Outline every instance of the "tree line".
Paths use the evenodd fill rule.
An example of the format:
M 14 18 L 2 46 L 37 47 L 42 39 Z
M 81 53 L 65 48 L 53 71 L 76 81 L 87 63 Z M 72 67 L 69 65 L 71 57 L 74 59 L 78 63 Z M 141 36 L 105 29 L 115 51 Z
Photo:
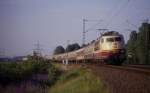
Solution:
M 60 45 L 56 47 L 53 54 L 59 54 L 67 52 L 69 52 L 80 49 L 80 45 L 77 43 L 72 43 L 74 44 L 69 44 L 65 49 L 64 47 Z
M 130 37 L 127 43 L 127 63 L 132 64 L 150 64 L 150 24 L 147 22 L 143 22 L 145 23 L 142 23 L 138 30 L 139 31 L 133 31 L 130 33 Z

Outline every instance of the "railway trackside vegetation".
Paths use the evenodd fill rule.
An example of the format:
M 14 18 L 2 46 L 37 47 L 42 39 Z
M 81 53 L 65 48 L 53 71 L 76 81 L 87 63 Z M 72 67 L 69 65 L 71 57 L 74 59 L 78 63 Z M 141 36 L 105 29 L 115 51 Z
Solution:
M 126 61 L 130 64 L 150 64 L 150 23 L 146 22 L 145 22 L 139 27 L 139 31 L 132 31 L 130 35 L 130 38 L 127 43 L 127 47 L 128 61 Z
M 92 71 L 83 68 L 79 68 L 77 69 L 78 68 L 74 69 L 68 71 L 59 77 L 59 80 L 49 89 L 49 93 L 108 93 L 108 91 L 101 81 L 99 77 L 97 77 L 90 72 Z
M 29 79 L 33 76 L 31 75 L 42 74 L 48 74 L 49 78 L 48 82 L 51 84 L 52 83 L 56 80 L 56 76 L 57 76 L 59 71 L 57 71 L 57 70 L 53 65 L 48 62 L 43 60 L 37 61 L 34 59 L 29 59 L 29 60 L 21 62 L 0 62 L 0 84 L 5 85 L 12 83 L 15 83 L 20 82 L 24 80 Z

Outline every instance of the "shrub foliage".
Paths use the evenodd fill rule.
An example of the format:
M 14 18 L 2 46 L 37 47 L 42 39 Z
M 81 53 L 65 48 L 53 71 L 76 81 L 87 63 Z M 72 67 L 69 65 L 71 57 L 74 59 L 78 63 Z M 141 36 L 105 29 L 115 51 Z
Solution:
M 135 64 L 150 64 L 150 24 L 146 22 L 142 23 L 141 27 L 140 27 L 138 32 L 134 31 L 131 32 L 129 41 L 128 41 L 127 45 L 128 59 L 128 63 Z
M 36 74 L 39 73 L 44 74 L 48 74 L 51 81 L 52 80 L 55 78 L 52 78 L 54 74 L 55 74 L 57 70 L 56 69 L 53 65 L 48 62 L 43 60 L 44 61 L 37 61 L 33 59 L 29 59 L 28 61 L 20 62 L 1 62 L 0 65 L 0 80 L 1 84 L 6 84 L 12 82 L 16 82 L 30 78 L 31 78 L 31 76 Z

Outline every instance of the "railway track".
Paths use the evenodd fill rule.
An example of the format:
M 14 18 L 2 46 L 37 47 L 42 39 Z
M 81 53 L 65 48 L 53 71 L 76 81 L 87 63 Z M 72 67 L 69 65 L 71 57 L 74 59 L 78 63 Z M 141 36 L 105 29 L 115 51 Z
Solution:
M 95 76 L 100 77 L 100 78 L 105 86 L 109 88 L 110 92 L 111 93 L 150 93 L 150 68 L 149 70 L 150 65 L 124 65 L 120 66 L 110 65 L 92 63 L 86 64 L 81 63 L 79 64 L 68 64 L 68 66 L 78 67 L 87 68 L 85 69 L 90 69 Z
M 114 65 L 110 65 L 102 64 L 95 63 L 91 64 L 77 64 L 80 65 L 85 68 L 91 68 L 95 67 L 98 68 L 102 67 L 116 69 L 121 70 L 130 71 L 138 73 L 150 75 L 150 65 L 120 65 L 122 66 Z
M 137 65 L 124 65 L 127 66 L 137 68 L 145 69 L 149 69 L 150 71 L 150 65 L 144 65 L 140 64 L 142 65 L 139 64 Z
M 88 65 L 87 67 L 92 70 L 93 73 L 98 76 L 102 79 L 104 84 L 109 87 L 110 93 L 150 93 L 150 76 L 149 78 L 150 74 L 150 69 L 148 69 L 150 66 L 144 65 L 124 65 L 120 66 L 108 65 L 92 64 L 94 65 Z
M 111 93 L 150 93 L 150 65 L 121 65 L 123 66 L 110 65 L 91 63 L 93 64 L 89 63 L 91 64 L 70 64 L 74 66 L 76 66 L 77 65 L 83 67 L 81 68 L 86 68 L 91 70 L 96 76 L 100 77 L 104 85 L 109 88 L 110 92 Z
M 92 63 L 77 63 L 79 64 L 75 63 L 76 64 L 72 63 L 68 65 L 78 65 L 79 67 L 79 65 L 85 68 L 91 68 L 95 67 L 98 68 L 102 67 L 116 69 L 121 70 L 130 71 L 138 73 L 150 75 L 150 65 L 123 65 L 119 66 L 115 65 L 110 65 L 95 63 L 90 64 Z
M 150 75 L 150 66 L 148 65 L 149 66 L 145 65 L 124 65 L 120 66 L 108 65 L 102 65 L 103 67 L 116 69 L 121 70 L 131 71 L 134 72 L 143 74 Z

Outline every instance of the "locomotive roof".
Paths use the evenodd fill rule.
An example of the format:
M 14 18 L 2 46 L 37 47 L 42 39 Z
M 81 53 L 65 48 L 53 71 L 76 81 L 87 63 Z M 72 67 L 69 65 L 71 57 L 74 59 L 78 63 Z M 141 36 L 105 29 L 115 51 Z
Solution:
M 109 36 L 112 35 L 110 36 L 115 35 L 120 35 L 118 32 L 114 31 L 108 31 L 110 32 L 105 32 L 105 33 L 101 35 L 103 36 Z

